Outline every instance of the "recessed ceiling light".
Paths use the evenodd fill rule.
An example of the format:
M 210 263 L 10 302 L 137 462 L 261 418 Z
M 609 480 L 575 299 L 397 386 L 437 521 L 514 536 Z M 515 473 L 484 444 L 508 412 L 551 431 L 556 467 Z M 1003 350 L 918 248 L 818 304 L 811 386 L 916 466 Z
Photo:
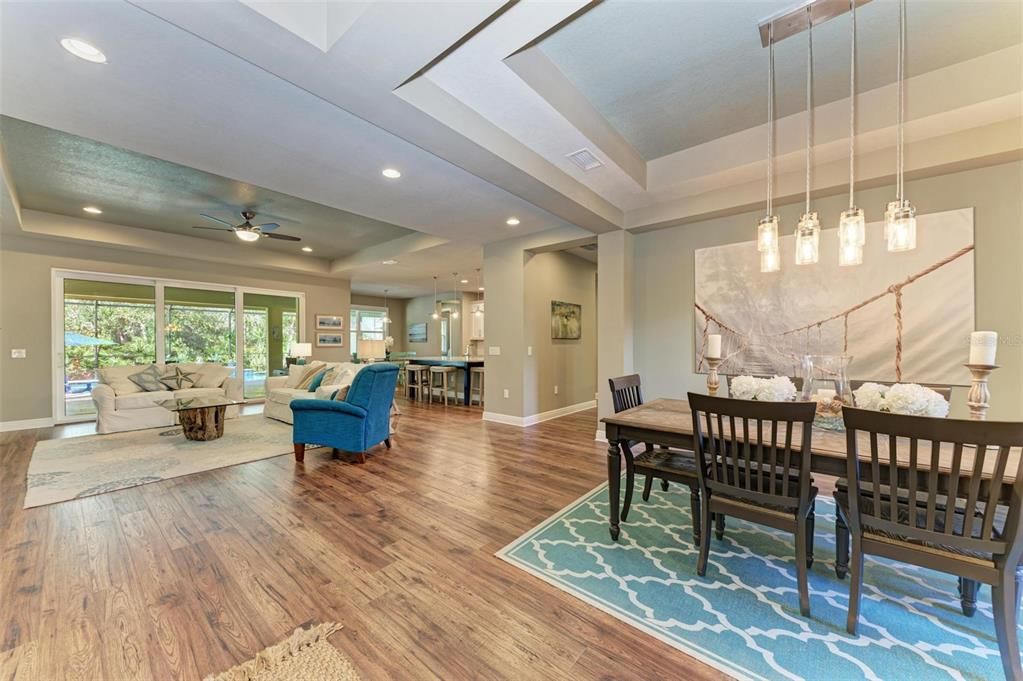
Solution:
M 61 46 L 70 53 L 84 60 L 94 63 L 106 63 L 107 59 L 103 52 L 87 42 L 74 38 L 67 37 L 60 40 Z
M 468 284 L 469 282 L 469 280 L 467 279 L 463 279 L 459 281 L 461 282 L 459 283 L 464 284 Z
M 506 224 L 510 226 L 516 226 L 520 224 L 520 220 L 515 217 L 511 217 L 506 220 Z
M 307 252 L 312 252 L 313 250 L 311 247 L 305 246 L 301 248 L 302 251 Z
M 398 263 L 398 261 L 393 259 L 390 259 L 382 261 L 382 264 L 387 265 L 394 265 Z
M 385 168 L 382 172 L 383 176 L 390 179 L 396 179 L 401 177 L 401 172 L 396 169 L 390 168 Z
M 92 206 L 87 206 L 83 208 L 83 211 L 92 214 L 102 214 L 103 212 L 102 210 L 96 207 Z

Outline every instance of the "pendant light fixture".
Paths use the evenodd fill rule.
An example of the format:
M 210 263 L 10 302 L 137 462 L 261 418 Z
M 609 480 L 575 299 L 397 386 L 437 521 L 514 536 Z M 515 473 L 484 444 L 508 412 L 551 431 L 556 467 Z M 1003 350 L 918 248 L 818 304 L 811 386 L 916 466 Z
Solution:
M 904 130 L 905 109 L 904 102 L 906 10 L 905 0 L 899 0 L 897 75 L 897 131 L 896 154 L 896 200 L 889 203 L 885 215 L 885 230 L 888 252 L 899 252 L 911 250 L 916 247 L 916 229 L 915 208 L 904 196 Z
M 389 317 L 388 293 L 388 289 L 384 289 L 385 316 L 383 321 L 385 325 L 389 325 L 391 323 L 391 319 Z
M 778 271 L 780 267 L 778 228 L 779 223 L 778 218 L 773 212 L 773 147 L 775 130 L 774 119 L 774 56 L 773 23 L 769 28 L 768 108 L 768 135 L 766 215 L 758 222 L 757 242 L 760 255 L 761 272 L 765 273 Z
M 796 265 L 814 264 L 818 262 L 819 256 L 820 226 L 818 213 L 810 211 L 811 175 L 812 108 L 813 18 L 811 6 L 807 6 L 808 33 L 807 54 L 806 109 L 806 200 L 805 211 L 797 224 L 795 232 L 795 243 L 796 247 L 795 260 Z
M 481 272 L 480 268 L 476 268 L 477 281 L 476 302 L 479 303 L 481 299 L 482 286 L 480 272 Z M 477 304 L 473 313 L 477 316 L 481 316 L 483 313 Z
M 852 266 L 862 264 L 865 239 L 865 218 L 863 210 L 856 207 L 854 199 L 855 166 L 856 68 L 857 31 L 856 20 L 856 0 L 850 0 L 851 28 L 850 71 L 849 148 L 849 208 L 841 213 L 839 225 L 839 266 Z
M 453 282 L 453 290 L 454 294 L 458 299 L 459 293 L 457 277 L 457 272 L 452 272 Z M 450 316 L 453 320 L 459 318 L 459 312 L 460 302 L 458 307 L 453 307 L 451 311 Z
M 438 309 L 437 281 L 437 276 L 433 276 L 434 286 L 434 309 L 432 315 L 431 315 L 433 320 L 440 320 L 440 315 Z

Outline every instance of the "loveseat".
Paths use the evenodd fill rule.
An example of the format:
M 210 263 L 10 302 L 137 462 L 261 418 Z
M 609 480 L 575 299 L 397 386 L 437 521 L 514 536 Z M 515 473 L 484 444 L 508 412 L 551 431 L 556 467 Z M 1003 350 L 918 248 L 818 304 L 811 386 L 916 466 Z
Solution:
M 177 414 L 158 405 L 159 401 L 202 396 L 221 396 L 238 401 L 243 400 L 243 379 L 230 377 L 231 369 L 218 364 L 186 364 L 182 363 L 108 367 L 99 368 L 99 382 L 90 392 L 97 411 L 97 433 L 109 433 L 172 426 L 177 423 Z M 239 406 L 229 406 L 226 411 L 227 419 L 238 416 Z M 177 379 L 179 368 L 186 378 Z M 167 377 L 167 383 L 160 382 L 161 377 Z
M 359 370 L 367 366 L 348 362 L 328 363 L 315 361 L 305 365 L 290 365 L 288 376 L 271 376 L 266 379 L 266 396 L 264 406 L 264 416 L 291 424 L 293 423 L 293 415 L 290 403 L 296 399 L 331 399 L 337 391 L 351 384 Z M 301 385 L 303 379 L 311 373 L 315 375 L 319 370 L 325 370 L 324 378 L 313 386 Z

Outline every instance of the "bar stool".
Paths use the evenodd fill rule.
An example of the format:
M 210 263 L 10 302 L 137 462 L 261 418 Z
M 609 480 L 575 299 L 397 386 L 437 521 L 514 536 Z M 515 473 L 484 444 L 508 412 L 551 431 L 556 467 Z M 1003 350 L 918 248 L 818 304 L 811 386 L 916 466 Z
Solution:
M 405 389 L 407 398 L 422 401 L 424 398 L 424 390 L 428 389 L 429 381 L 428 367 L 424 365 L 408 364 L 406 367 L 406 377 L 407 377 Z
M 478 405 L 483 406 L 485 386 L 485 367 L 472 367 L 470 371 L 470 406 L 472 403 L 474 395 L 478 395 Z
M 448 399 L 449 391 L 458 388 L 455 379 L 458 371 L 457 367 L 449 366 L 430 366 L 430 401 L 432 404 L 435 389 L 440 388 L 442 392 L 444 405 L 448 405 Z M 455 397 L 455 403 L 457 406 L 458 400 L 457 391 Z

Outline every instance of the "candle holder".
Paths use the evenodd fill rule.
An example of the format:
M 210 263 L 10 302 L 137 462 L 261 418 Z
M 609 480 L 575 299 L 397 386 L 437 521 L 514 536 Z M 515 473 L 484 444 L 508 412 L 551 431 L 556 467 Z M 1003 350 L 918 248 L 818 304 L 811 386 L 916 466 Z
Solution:
M 708 395 L 712 396 L 716 396 L 720 383 L 718 368 L 723 360 L 720 358 L 713 358 L 705 357 L 704 359 L 708 366 L 708 372 L 706 380 Z
M 966 364 L 972 375 L 972 381 L 967 398 L 967 402 L 970 412 L 970 418 L 976 420 L 986 420 L 986 414 L 989 407 L 990 393 L 988 387 L 988 380 L 992 371 L 998 368 L 998 365 Z

